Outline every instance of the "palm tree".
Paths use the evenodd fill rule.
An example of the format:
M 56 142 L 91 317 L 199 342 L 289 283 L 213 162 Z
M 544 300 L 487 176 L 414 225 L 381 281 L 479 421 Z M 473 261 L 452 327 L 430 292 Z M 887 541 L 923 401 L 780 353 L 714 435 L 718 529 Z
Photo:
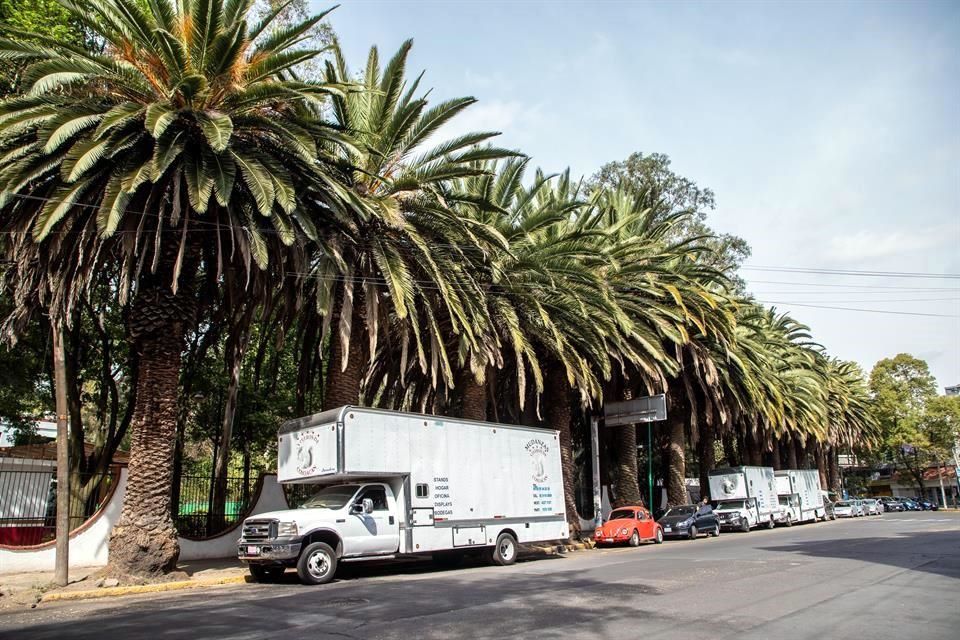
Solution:
M 449 122 L 477 101 L 470 97 L 447 100 L 432 106 L 418 92 L 423 73 L 408 86 L 404 74 L 412 41 L 406 41 L 381 71 L 377 47 L 371 48 L 364 73 L 358 81 L 365 91 L 333 97 L 332 112 L 337 126 L 352 133 L 358 144 L 343 150 L 341 160 L 349 187 L 365 202 L 343 223 L 342 234 L 330 240 L 314 264 L 311 275 L 316 281 L 313 300 L 325 318 L 323 335 L 334 329 L 324 400 L 325 408 L 357 402 L 369 362 L 375 358 L 381 336 L 394 335 L 400 342 L 404 361 L 413 360 L 438 384 L 452 384 L 451 356 L 446 349 L 446 333 L 460 335 L 474 351 L 484 349 L 477 337 L 486 322 L 480 294 L 469 276 L 470 266 L 487 245 L 502 246 L 502 240 L 488 229 L 457 216 L 452 209 L 458 199 L 444 188 L 451 181 L 485 172 L 480 161 L 518 155 L 512 151 L 481 145 L 499 133 L 473 132 L 427 146 Z M 332 84 L 347 83 L 353 79 L 336 41 L 326 68 L 326 80 Z
M 271 29 L 275 11 L 256 24 L 246 21 L 253 0 L 64 0 L 76 19 L 105 45 L 102 55 L 40 37 L 0 41 L 0 59 L 29 62 L 25 77 L 30 92 L 0 102 L 0 216 L 4 229 L 13 233 L 3 248 L 17 273 L 16 312 L 6 321 L 6 331 L 15 333 L 38 308 L 65 319 L 97 272 L 114 271 L 120 280 L 119 304 L 129 305 L 127 331 L 139 358 L 128 483 L 122 514 L 110 541 L 111 570 L 121 574 L 148 574 L 172 570 L 180 553 L 168 506 L 183 338 L 195 327 L 199 280 L 234 288 L 237 295 L 269 288 L 254 282 L 297 283 L 289 274 L 303 272 L 303 245 L 353 204 L 352 194 L 337 183 L 332 148 L 349 146 L 347 139 L 320 118 L 323 101 L 345 89 L 337 84 L 295 81 L 294 69 L 319 53 L 295 47 L 324 14 L 284 28 Z

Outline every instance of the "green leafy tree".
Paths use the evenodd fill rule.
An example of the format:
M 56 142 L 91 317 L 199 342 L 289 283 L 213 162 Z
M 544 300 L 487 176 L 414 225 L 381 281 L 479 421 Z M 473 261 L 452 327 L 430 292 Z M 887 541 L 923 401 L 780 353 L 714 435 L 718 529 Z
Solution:
M 39 34 L 63 43 L 82 47 L 87 43 L 81 22 L 73 17 L 69 11 L 56 0 L 0 0 L 0 37 L 14 37 L 20 34 Z M 0 97 L 17 92 L 20 88 L 22 75 L 25 65 L 22 61 L 4 65 L 0 69 Z
M 924 427 L 924 417 L 928 405 L 936 396 L 936 382 L 926 362 L 909 354 L 901 353 L 894 357 L 879 361 L 871 371 L 869 383 L 873 402 L 873 411 L 881 430 L 882 444 L 881 454 L 888 460 L 896 460 L 899 466 L 907 469 L 914 479 L 920 492 L 924 490 L 922 473 L 929 459 L 932 444 Z

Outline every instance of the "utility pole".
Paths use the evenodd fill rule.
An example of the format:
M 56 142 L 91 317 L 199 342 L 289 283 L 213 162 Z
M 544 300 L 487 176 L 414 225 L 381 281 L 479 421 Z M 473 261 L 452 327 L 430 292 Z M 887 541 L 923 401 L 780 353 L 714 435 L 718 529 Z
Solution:
M 593 494 L 594 514 L 594 521 L 595 529 L 602 525 L 602 501 L 600 481 L 599 446 L 598 421 L 598 417 L 595 415 L 591 417 L 591 431 L 592 461 Z
M 61 320 L 52 317 L 52 339 L 54 363 L 55 397 L 57 420 L 57 459 L 56 472 L 57 478 L 56 511 L 55 582 L 62 587 L 68 583 L 69 527 L 69 488 L 68 427 L 65 360 Z
M 942 459 L 938 462 L 938 476 L 940 487 L 941 492 L 941 496 L 943 508 L 947 508 L 947 503 L 944 485 L 943 482 L 943 467 L 945 466 Z

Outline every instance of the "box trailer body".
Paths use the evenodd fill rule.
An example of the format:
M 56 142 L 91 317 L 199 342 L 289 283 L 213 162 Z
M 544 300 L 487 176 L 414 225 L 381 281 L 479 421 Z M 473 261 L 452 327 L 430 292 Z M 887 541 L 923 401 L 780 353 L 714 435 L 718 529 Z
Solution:
M 792 496 L 790 503 L 796 503 L 790 514 L 794 522 L 803 522 L 816 521 L 825 517 L 826 513 L 820 484 L 819 471 L 815 470 L 779 470 L 775 472 L 778 494 L 782 500 L 784 496 Z
M 770 467 L 743 466 L 732 468 L 717 469 L 709 472 L 710 497 L 716 504 L 715 508 L 722 528 L 747 530 L 760 525 L 764 525 L 772 528 L 780 516 L 781 511 L 777 494 L 774 472 Z
M 278 437 L 278 480 L 283 484 L 310 484 L 329 488 L 323 495 L 351 494 L 341 506 L 339 499 L 319 497 L 304 508 L 259 515 L 246 520 L 239 544 L 239 557 L 252 565 L 293 564 L 311 539 L 324 538 L 336 552 L 338 562 L 389 556 L 482 549 L 497 551 L 500 538 L 507 534 L 516 544 L 568 538 L 558 431 L 348 406 L 282 424 Z M 257 537 L 276 523 L 275 528 L 296 532 L 295 539 L 258 546 Z M 274 558 L 273 547 L 283 547 L 282 558 Z M 374 508 L 364 507 L 367 495 Z M 271 547 L 266 556 L 262 546 Z

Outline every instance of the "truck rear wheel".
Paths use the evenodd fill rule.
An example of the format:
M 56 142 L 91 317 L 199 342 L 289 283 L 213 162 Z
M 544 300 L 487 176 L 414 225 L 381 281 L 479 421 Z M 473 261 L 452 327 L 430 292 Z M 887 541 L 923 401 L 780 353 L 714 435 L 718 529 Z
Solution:
M 330 546 L 322 542 L 316 542 L 307 546 L 302 552 L 297 564 L 297 573 L 302 583 L 316 585 L 328 583 L 333 579 L 337 566 L 337 559 L 336 554 Z
M 512 565 L 516 561 L 517 553 L 517 542 L 514 536 L 510 533 L 504 532 L 498 536 L 496 543 L 489 553 L 490 561 L 494 564 L 502 566 Z

